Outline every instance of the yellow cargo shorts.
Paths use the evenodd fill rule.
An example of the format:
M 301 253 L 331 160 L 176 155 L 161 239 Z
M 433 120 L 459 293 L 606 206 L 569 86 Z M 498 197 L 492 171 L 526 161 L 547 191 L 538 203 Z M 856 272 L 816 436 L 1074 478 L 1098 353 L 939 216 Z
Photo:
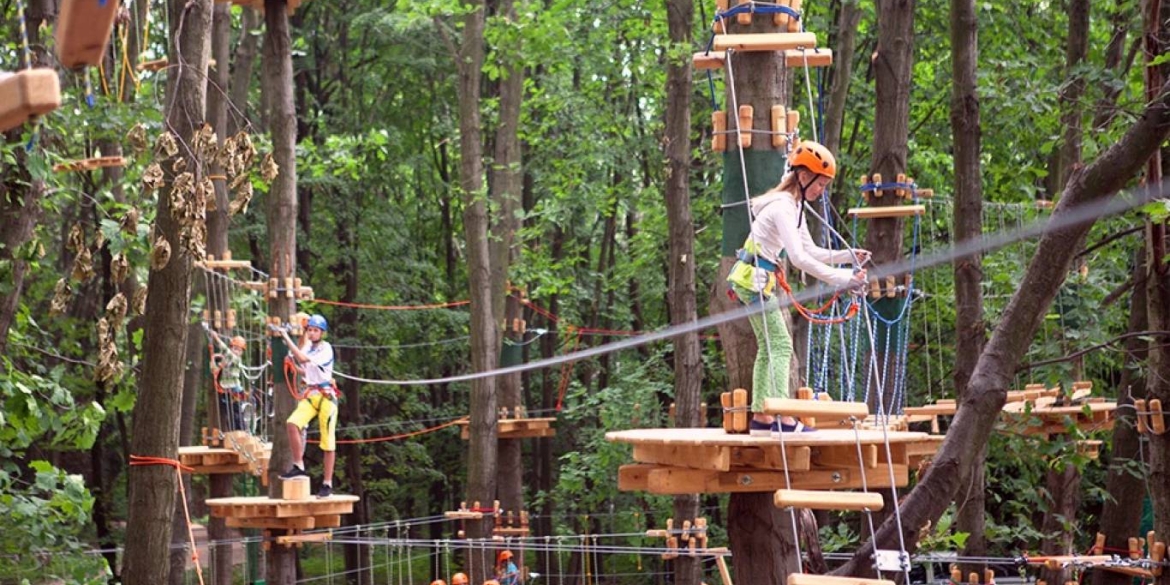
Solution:
M 318 418 L 320 434 L 320 448 L 324 451 L 336 451 L 336 425 L 338 408 L 336 402 L 320 391 L 311 389 L 306 397 L 299 401 L 295 410 L 287 421 L 303 431 L 314 418 Z

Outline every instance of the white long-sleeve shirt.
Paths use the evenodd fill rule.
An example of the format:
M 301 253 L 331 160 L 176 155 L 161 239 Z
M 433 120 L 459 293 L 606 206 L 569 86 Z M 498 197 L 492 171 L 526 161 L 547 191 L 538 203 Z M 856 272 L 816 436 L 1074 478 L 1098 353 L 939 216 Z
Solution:
M 832 250 L 819 247 L 813 241 L 807 226 L 807 221 L 801 221 L 802 209 L 795 195 L 784 191 L 778 191 L 758 197 L 751 202 L 752 211 L 755 216 L 749 238 L 754 242 L 759 255 L 777 265 L 782 252 L 786 254 L 791 264 L 806 273 L 834 287 L 846 286 L 852 278 L 852 269 L 834 268 L 828 264 L 846 264 L 853 260 L 849 250 Z

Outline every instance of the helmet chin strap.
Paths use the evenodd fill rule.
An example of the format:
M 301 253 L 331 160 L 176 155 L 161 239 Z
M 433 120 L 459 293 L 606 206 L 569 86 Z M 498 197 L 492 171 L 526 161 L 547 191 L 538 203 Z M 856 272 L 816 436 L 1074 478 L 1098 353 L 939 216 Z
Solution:
M 807 203 L 806 192 L 809 187 L 814 183 L 815 183 L 818 177 L 814 174 L 812 179 L 808 183 L 802 184 L 799 177 L 799 170 L 796 170 L 796 183 L 799 189 L 800 207 L 800 211 L 798 214 L 798 219 L 797 228 L 799 229 L 801 226 L 804 214 L 804 208 Z

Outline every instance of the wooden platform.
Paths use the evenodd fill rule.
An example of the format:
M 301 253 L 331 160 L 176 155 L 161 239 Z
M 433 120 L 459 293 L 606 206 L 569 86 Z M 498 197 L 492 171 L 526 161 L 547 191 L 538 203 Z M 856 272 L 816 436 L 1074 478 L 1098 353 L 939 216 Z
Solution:
M 609 432 L 605 435 L 608 441 L 633 445 L 634 464 L 622 466 L 619 473 L 619 490 L 666 494 L 748 492 L 769 492 L 781 489 L 861 489 L 863 472 L 868 488 L 903 486 L 908 484 L 910 467 L 936 451 L 941 441 L 924 433 L 889 432 L 890 456 L 886 454 L 882 431 L 822 430 L 810 433 L 789 433 L 784 435 L 784 451 L 778 439 L 740 434 L 729 434 L 718 428 L 696 429 L 644 429 Z M 791 485 L 785 481 L 785 454 Z M 892 461 L 894 477 L 892 483 L 889 465 Z M 862 444 L 858 457 L 858 435 Z
M 897 218 L 923 215 L 925 212 L 925 205 L 890 205 L 890 206 L 851 208 L 847 211 L 847 216 L 863 219 L 890 218 Z
M 1117 402 L 1093 402 L 1080 405 L 1064 406 L 1036 406 L 1029 412 L 1021 411 L 1005 411 L 1001 418 L 1008 431 L 1020 432 L 1026 435 L 1055 435 L 1066 434 L 1070 423 L 1085 432 L 1107 431 L 1113 429 L 1114 421 L 1113 414 L 1117 408 Z
M 556 417 L 538 417 L 534 418 L 512 418 L 498 419 L 498 439 L 513 439 L 547 437 L 555 436 L 555 430 L 551 425 L 556 421 Z M 463 420 L 455 423 L 461 427 L 461 438 L 467 441 L 470 437 L 470 421 Z
M 251 467 L 244 455 L 232 449 L 201 446 L 186 446 L 178 448 L 179 460 L 182 465 L 193 468 L 193 474 L 225 474 L 248 473 Z
M 55 31 L 56 47 L 59 61 L 63 67 L 70 69 L 88 65 L 95 66 L 99 64 L 109 40 L 120 3 L 118 0 L 108 0 L 101 2 L 94 0 L 62 0 Z
M 356 495 L 333 495 L 326 498 L 313 498 L 302 500 L 283 500 L 261 496 L 214 498 L 206 501 L 213 517 L 228 519 L 229 525 L 240 527 L 279 529 L 301 529 L 326 527 L 333 522 L 333 518 L 352 513 L 354 504 L 360 500 Z
M 46 114 L 57 109 L 61 104 L 59 80 L 56 70 L 49 68 L 25 69 L 15 73 L 0 72 L 0 132 L 6 131 L 19 127 L 33 117 Z

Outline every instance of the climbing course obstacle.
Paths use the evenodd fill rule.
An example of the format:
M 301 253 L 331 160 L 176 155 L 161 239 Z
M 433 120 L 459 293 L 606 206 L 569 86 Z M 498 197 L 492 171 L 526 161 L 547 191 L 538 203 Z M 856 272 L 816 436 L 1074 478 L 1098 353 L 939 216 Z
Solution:
M 498 439 L 513 439 L 550 437 L 555 436 L 555 429 L 551 427 L 556 422 L 556 417 L 528 417 L 526 408 L 521 404 L 510 410 L 506 407 L 501 407 L 497 424 Z M 470 421 L 465 419 L 455 422 L 461 429 L 461 438 L 467 441 L 470 437 Z
M 0 131 L 7 131 L 18 127 L 33 118 L 56 110 L 60 105 L 60 93 L 59 80 L 55 70 L 48 68 L 25 69 L 15 73 L 0 72 Z
M 85 66 L 96 66 L 100 63 L 110 38 L 114 22 L 120 6 L 119 0 L 63 0 L 57 22 L 55 35 L 58 59 L 62 66 L 69 69 Z

